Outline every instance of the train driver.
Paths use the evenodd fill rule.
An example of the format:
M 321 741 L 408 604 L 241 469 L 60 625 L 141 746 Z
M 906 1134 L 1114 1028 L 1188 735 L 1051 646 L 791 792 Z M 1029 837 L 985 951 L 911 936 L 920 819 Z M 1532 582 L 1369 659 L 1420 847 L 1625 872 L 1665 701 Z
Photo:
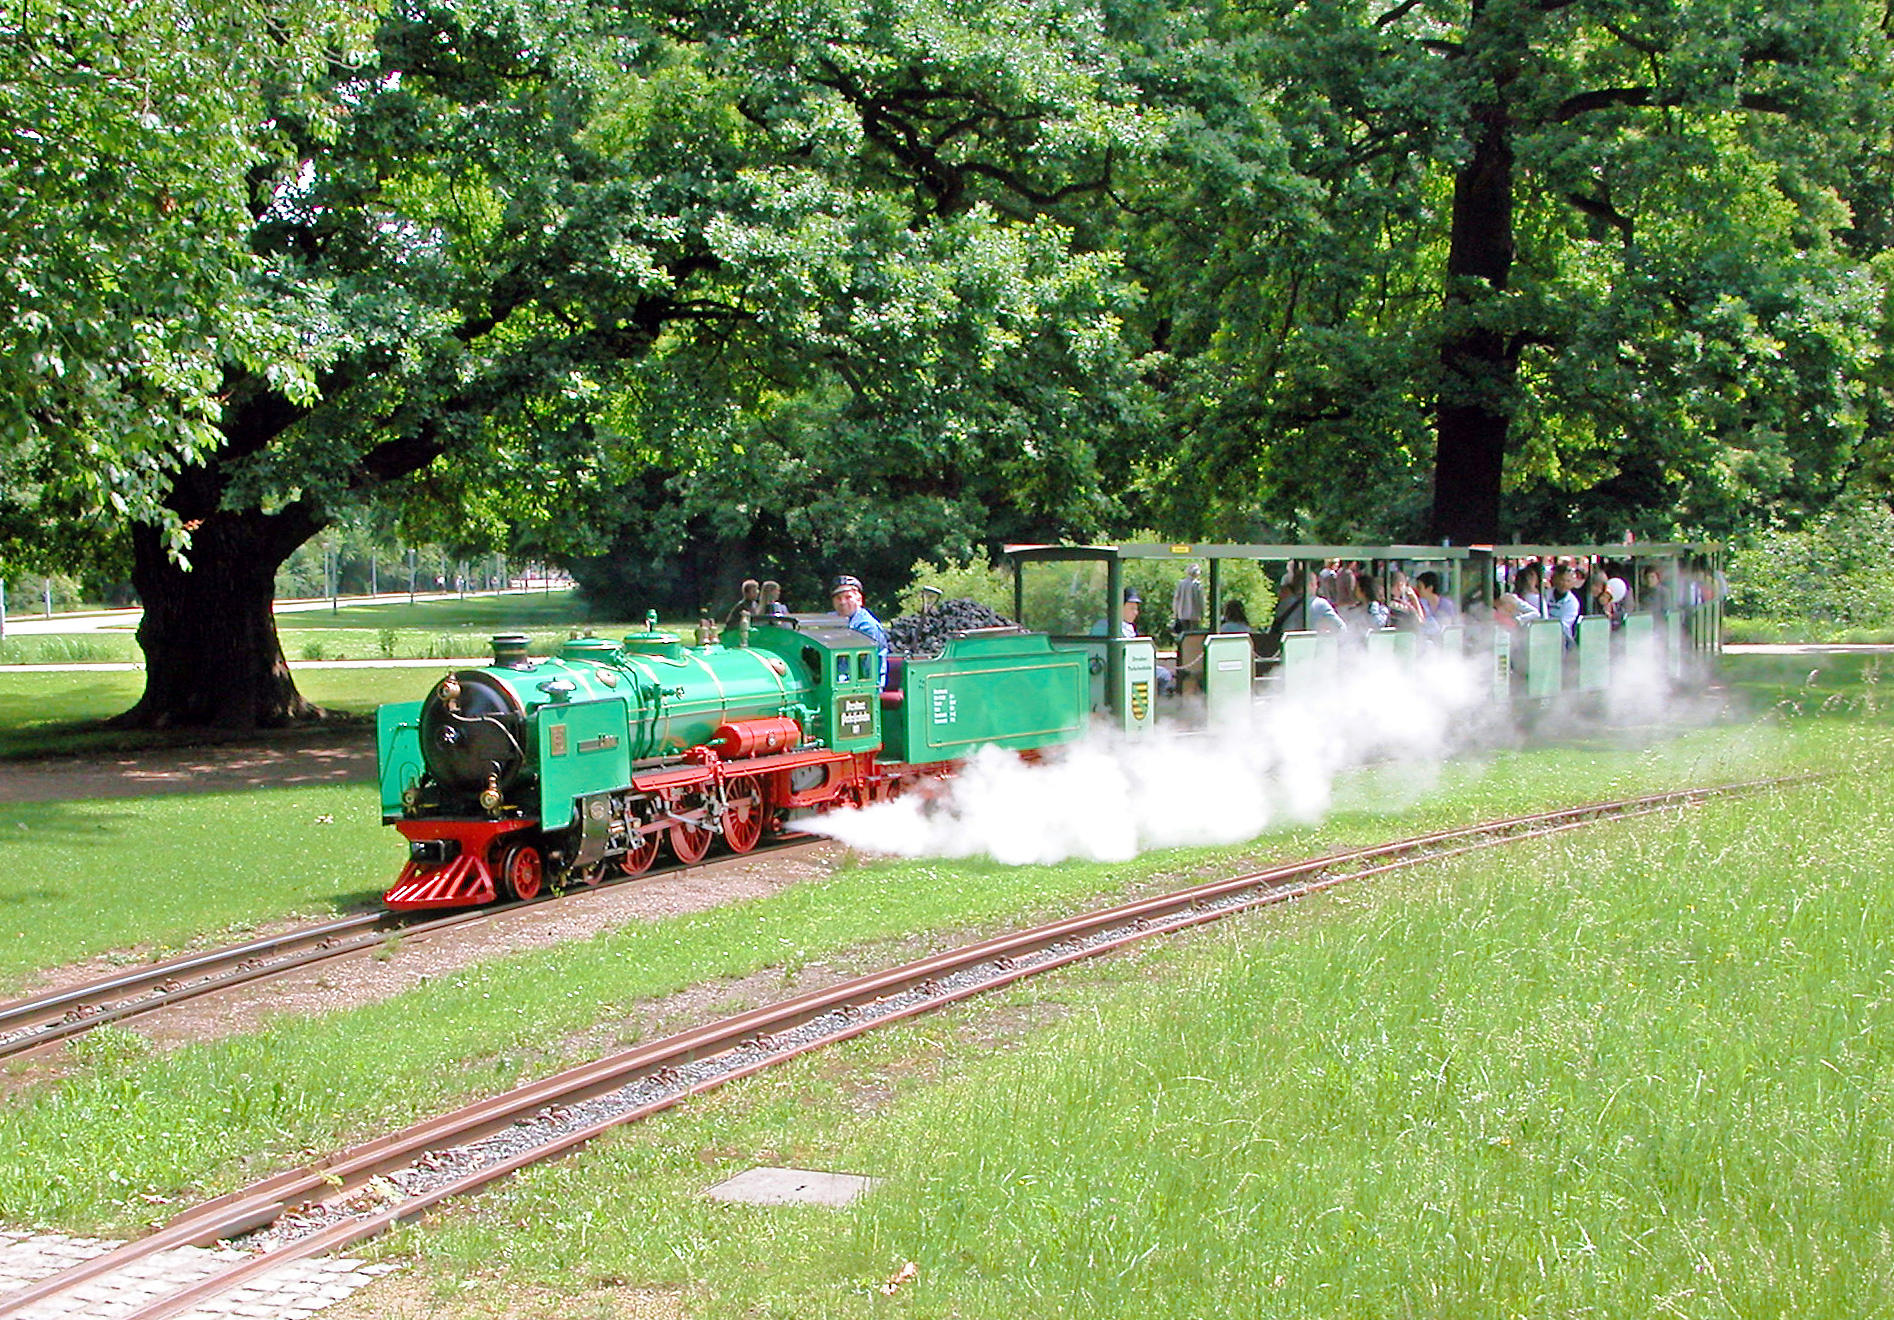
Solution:
M 873 641 L 877 648 L 879 668 L 879 686 L 886 688 L 887 676 L 887 663 L 890 646 L 889 638 L 880 621 L 865 608 L 862 583 L 857 577 L 844 574 L 836 577 L 832 582 L 831 597 L 835 613 L 842 617 L 848 627 L 862 633 Z

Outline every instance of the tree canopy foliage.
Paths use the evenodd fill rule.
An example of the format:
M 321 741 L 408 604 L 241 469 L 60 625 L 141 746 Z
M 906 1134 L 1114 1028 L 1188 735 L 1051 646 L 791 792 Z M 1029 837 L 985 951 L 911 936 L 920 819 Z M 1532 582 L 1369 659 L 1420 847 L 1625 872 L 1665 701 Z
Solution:
M 1628 6 L 1617 0 L 882 0 L 388 0 L 366 12 L 308 0 L 132 0 L 108 9 L 30 0 L 0 18 L 0 295 L 10 299 L 0 419 L 0 562 L 54 568 L 121 554 L 147 604 L 148 721 L 249 722 L 304 714 L 269 630 L 266 584 L 277 563 L 348 508 L 378 506 L 418 540 L 594 562 L 635 590 L 703 600 L 746 567 L 865 570 L 1032 539 L 1160 526 L 1169 534 L 1328 538 L 1729 534 L 1771 517 L 1798 526 L 1847 489 L 1882 496 L 1894 471 L 1884 330 L 1891 222 L 1887 34 L 1863 0 L 1806 0 L 1778 11 L 1721 0 Z
M 0 561 L 83 566 L 118 543 L 126 520 L 165 520 L 164 500 L 177 471 L 218 449 L 218 386 L 227 361 L 271 371 L 293 393 L 308 381 L 290 330 L 260 312 L 247 294 L 255 264 L 246 249 L 245 176 L 274 148 L 263 124 L 271 88 L 288 85 L 320 65 L 325 52 L 357 40 L 360 20 L 314 0 L 131 0 L 105 5 L 54 0 L 23 0 L 0 11 L 0 323 Z
M 1856 471 L 1880 390 L 1878 237 L 1859 221 L 1886 208 L 1876 193 L 1887 146 L 1887 42 L 1878 8 L 1839 2 L 1766 10 L 1712 0 L 1630 7 L 1604 0 L 1474 0 L 1373 3 L 1279 3 L 1222 14 L 1212 84 L 1222 113 L 1185 140 L 1192 191 L 1148 208 L 1146 270 L 1190 273 L 1159 285 L 1157 326 L 1183 367 L 1188 443 L 1170 474 L 1205 468 L 1224 523 L 1260 517 L 1286 535 L 1430 530 L 1469 539 L 1424 510 L 1437 451 L 1444 478 L 1470 462 L 1491 482 L 1490 536 L 1594 536 L 1623 530 L 1733 534 L 1763 510 L 1816 508 Z M 1502 469 L 1508 509 L 1497 516 Z

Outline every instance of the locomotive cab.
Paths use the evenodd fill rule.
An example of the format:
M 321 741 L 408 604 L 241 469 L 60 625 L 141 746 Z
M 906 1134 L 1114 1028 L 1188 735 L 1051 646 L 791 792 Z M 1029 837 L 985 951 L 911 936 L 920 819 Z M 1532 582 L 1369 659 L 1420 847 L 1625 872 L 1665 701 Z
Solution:
M 867 752 L 881 745 L 880 664 L 875 646 L 865 635 L 847 627 L 834 614 L 776 616 L 755 621 L 749 632 L 748 646 L 780 657 L 806 686 L 815 711 L 806 731 L 836 751 Z

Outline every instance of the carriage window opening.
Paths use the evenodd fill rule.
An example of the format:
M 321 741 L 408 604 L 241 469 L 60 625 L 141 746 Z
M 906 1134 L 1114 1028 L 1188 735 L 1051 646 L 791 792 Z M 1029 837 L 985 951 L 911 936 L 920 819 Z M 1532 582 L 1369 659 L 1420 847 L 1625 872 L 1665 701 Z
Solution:
M 849 682 L 851 678 L 851 656 L 847 653 L 836 653 L 836 682 L 841 683 Z

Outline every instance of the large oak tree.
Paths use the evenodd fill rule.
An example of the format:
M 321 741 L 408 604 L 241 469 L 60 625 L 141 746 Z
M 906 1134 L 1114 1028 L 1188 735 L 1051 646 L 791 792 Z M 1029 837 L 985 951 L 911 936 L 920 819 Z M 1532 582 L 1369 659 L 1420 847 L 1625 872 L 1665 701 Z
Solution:
M 282 62 L 232 86 L 221 124 L 242 173 L 208 178 L 206 206 L 239 200 L 238 240 L 198 263 L 205 279 L 166 290 L 197 335 L 188 389 L 155 368 L 142 325 L 115 327 L 122 390 L 198 416 L 154 446 L 130 498 L 123 457 L 138 447 L 101 415 L 90 431 L 100 463 L 43 428 L 49 480 L 8 490 L 23 526 L 67 502 L 72 519 L 130 516 L 131 573 L 145 606 L 146 691 L 128 723 L 251 727 L 312 716 L 282 660 L 269 605 L 276 566 L 353 501 L 398 502 L 416 529 L 470 544 L 527 530 L 543 543 L 583 543 L 589 498 L 658 461 L 716 468 L 745 437 L 803 410 L 839 435 L 863 469 L 941 472 L 1075 450 L 1062 502 L 1096 497 L 1081 446 L 1022 424 L 1015 357 L 1032 356 L 1077 395 L 1121 369 L 1110 260 L 1074 254 L 1046 205 L 1106 185 L 1115 156 L 1138 150 L 1140 115 L 1110 94 L 1111 57 L 1098 35 L 1055 0 L 1016 0 L 969 11 L 919 0 L 868 16 L 850 5 L 623 5 L 567 0 L 398 0 L 357 48 L 337 41 L 318 64 Z M 120 274 L 155 301 L 139 270 Z
M 1183 463 L 1206 474 L 1190 490 L 1229 531 L 1261 523 L 1282 536 L 1403 535 L 1477 542 L 1504 537 L 1732 531 L 1767 506 L 1824 499 L 1850 472 L 1865 425 L 1863 393 L 1876 370 L 1879 281 L 1853 248 L 1853 174 L 1887 144 L 1887 38 L 1878 8 L 1843 0 L 1772 9 L 1701 0 L 1646 7 L 1601 0 L 1285 0 L 1201 11 L 1202 39 L 1150 50 L 1146 78 L 1156 94 L 1190 96 L 1206 113 L 1171 144 L 1190 188 L 1142 197 L 1132 258 L 1154 285 L 1152 332 L 1173 355 Z M 1179 488 L 1172 469 L 1158 469 L 1154 492 Z

